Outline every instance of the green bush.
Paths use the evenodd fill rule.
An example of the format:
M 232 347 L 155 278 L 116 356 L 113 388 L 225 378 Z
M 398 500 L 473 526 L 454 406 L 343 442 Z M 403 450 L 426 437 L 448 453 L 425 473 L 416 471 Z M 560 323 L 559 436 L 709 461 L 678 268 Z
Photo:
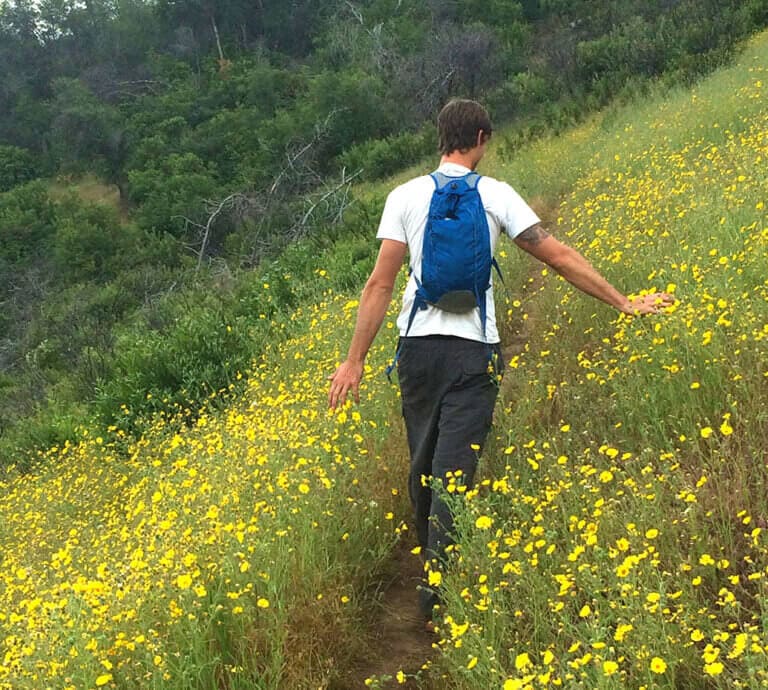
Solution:
M 55 208 L 48 195 L 46 186 L 41 180 L 25 184 L 0 195 L 0 235 L 3 239 L 0 243 L 0 257 L 19 267 L 25 264 L 31 257 L 45 254 L 55 227 Z
M 349 147 L 338 159 L 339 165 L 345 167 L 348 173 L 362 172 L 361 177 L 366 180 L 374 180 L 388 176 L 420 160 L 434 152 L 436 137 L 433 127 L 425 127 L 418 132 L 407 132 L 380 139 L 369 140 Z
M 37 178 L 40 173 L 40 166 L 32 153 L 25 149 L 14 146 L 0 145 L 0 192 L 5 192 L 17 186 Z
M 160 328 L 154 331 L 146 320 L 139 319 L 130 327 L 123 326 L 116 335 L 114 347 L 115 356 L 108 377 L 99 384 L 95 402 L 96 410 L 104 420 L 130 428 L 141 418 L 175 406 L 199 405 L 212 393 L 228 386 L 236 380 L 236 375 L 247 368 L 254 353 L 261 350 L 271 319 L 259 319 L 258 314 L 251 320 L 236 316 L 230 303 L 190 291 L 186 295 L 170 297 L 166 309 L 168 314 L 175 315 L 170 323 L 159 322 Z
M 493 119 L 500 122 L 507 122 L 528 116 L 544 103 L 551 101 L 552 97 L 551 83 L 544 77 L 529 71 L 517 73 L 504 83 L 491 91 L 487 96 L 484 101 Z
M 112 279 L 122 271 L 130 261 L 131 253 L 139 247 L 139 235 L 132 225 L 122 225 L 116 209 L 102 204 L 84 204 L 72 195 L 57 208 L 56 218 L 57 226 L 53 240 L 52 253 L 55 265 L 64 283 L 74 283 L 88 281 L 104 282 Z
M 37 449 L 47 449 L 62 445 L 67 441 L 76 441 L 80 436 L 85 415 L 82 409 L 75 407 L 70 403 L 66 412 L 56 409 L 51 405 L 25 417 L 24 424 L 15 424 L 0 435 L 0 477 L 5 466 L 14 463 L 19 470 L 29 469 L 35 462 Z
M 139 206 L 136 216 L 141 228 L 158 233 L 167 232 L 177 237 L 194 237 L 197 233 L 188 227 L 185 218 L 198 222 L 202 220 L 205 211 L 203 201 L 216 198 L 218 193 L 217 174 L 212 164 L 207 164 L 193 153 L 175 154 L 156 160 L 145 169 L 128 171 L 131 198 Z

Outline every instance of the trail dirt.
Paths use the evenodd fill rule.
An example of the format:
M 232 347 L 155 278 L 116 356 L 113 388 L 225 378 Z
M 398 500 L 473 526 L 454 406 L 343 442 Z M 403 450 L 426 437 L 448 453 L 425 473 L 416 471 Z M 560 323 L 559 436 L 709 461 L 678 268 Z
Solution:
M 374 613 L 367 633 L 369 654 L 366 658 L 358 660 L 353 669 L 354 681 L 333 690 L 351 690 L 355 688 L 364 688 L 365 679 L 372 677 L 379 679 L 381 688 L 405 688 L 425 690 L 428 686 L 414 678 L 431 656 L 437 637 L 425 631 L 425 622 L 419 612 L 417 590 L 423 572 L 420 557 L 411 553 L 414 544 L 411 538 L 405 537 L 397 546 L 382 581 L 378 608 Z M 396 678 L 399 671 L 406 675 L 406 681 L 401 684 Z

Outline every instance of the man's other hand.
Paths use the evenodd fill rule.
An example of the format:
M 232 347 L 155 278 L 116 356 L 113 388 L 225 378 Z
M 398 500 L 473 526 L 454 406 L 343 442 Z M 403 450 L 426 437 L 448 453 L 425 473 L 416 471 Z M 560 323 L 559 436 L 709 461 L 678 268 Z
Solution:
M 343 405 L 346 401 L 348 393 L 351 391 L 355 402 L 359 404 L 359 387 L 363 372 L 363 363 L 355 363 L 345 360 L 332 375 L 328 377 L 331 382 L 328 398 L 328 404 L 331 409 L 335 409 L 339 405 Z

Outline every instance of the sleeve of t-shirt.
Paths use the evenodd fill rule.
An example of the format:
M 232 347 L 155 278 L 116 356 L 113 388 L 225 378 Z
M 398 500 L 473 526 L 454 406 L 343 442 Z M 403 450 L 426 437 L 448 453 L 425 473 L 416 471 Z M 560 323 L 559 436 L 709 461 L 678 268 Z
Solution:
M 494 210 L 506 234 L 513 239 L 532 226 L 540 222 L 540 218 L 537 215 L 515 190 L 509 184 L 502 182 L 497 182 L 498 186 L 494 191 Z
M 399 190 L 396 189 L 389 193 L 385 203 L 377 233 L 377 240 L 389 239 L 398 241 L 403 243 L 407 243 L 407 239 L 403 217 L 403 206 Z

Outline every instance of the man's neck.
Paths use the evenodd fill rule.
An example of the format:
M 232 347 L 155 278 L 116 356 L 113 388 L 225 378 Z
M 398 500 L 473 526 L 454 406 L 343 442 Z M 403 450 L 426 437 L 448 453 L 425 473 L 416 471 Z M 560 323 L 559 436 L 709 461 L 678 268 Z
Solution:
M 454 163 L 457 165 L 462 165 L 466 168 L 474 170 L 485 152 L 485 143 L 476 146 L 470 149 L 457 149 L 448 153 L 444 153 L 440 161 L 440 166 L 444 163 Z
M 469 152 L 461 153 L 463 152 L 456 151 L 443 155 L 440 161 L 440 164 L 450 163 L 460 165 L 471 170 L 474 170 L 479 160 Z

